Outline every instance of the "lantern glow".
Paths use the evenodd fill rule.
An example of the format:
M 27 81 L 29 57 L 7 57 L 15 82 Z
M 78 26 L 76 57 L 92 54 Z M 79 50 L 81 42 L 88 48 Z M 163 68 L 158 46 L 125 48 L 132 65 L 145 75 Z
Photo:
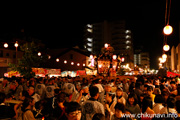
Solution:
M 167 57 L 166 53 L 165 55 L 164 53 L 162 56 L 163 59 L 166 59 Z
M 74 65 L 74 62 L 71 62 L 71 65 Z
M 164 51 L 168 51 L 170 49 L 169 45 L 164 45 L 163 48 Z
M 163 31 L 165 35 L 170 35 L 172 33 L 173 29 L 170 25 L 166 25 L 163 30 Z
M 116 60 L 117 56 L 115 55 L 113 55 L 113 60 Z
M 4 47 L 7 48 L 8 46 L 7 42 L 6 44 L 5 42 Z
M 38 56 L 41 56 L 41 52 L 38 52 Z
M 16 43 L 14 45 L 17 49 L 18 45 L 17 41 L 16 40 Z
M 106 42 L 104 45 L 105 48 L 108 48 L 108 44 Z
M 64 64 L 68 63 L 67 62 L 67 60 L 64 60 Z
M 59 58 L 58 59 L 57 57 L 56 62 L 59 62 Z

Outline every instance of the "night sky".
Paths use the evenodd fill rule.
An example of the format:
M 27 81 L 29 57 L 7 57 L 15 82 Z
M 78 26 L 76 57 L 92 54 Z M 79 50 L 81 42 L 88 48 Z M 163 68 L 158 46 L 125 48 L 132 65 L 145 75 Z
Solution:
M 59 3 L 31 3 L 24 5 L 20 5 L 11 7 L 11 10 L 7 10 L 1 11 L 0 26 L 0 39 L 9 39 L 10 34 L 15 34 L 13 35 L 21 34 L 21 29 L 24 29 L 24 33 L 27 35 L 37 37 L 35 38 L 41 39 L 43 43 L 45 43 L 47 47 L 52 48 L 57 48 L 74 46 L 78 45 L 78 46 L 82 47 L 83 33 L 83 26 L 89 23 L 102 22 L 105 20 L 125 20 L 129 23 L 127 27 L 132 30 L 134 42 L 134 47 L 141 45 L 144 49 L 142 50 L 149 52 L 150 56 L 151 68 L 158 68 L 158 59 L 162 54 L 163 41 L 164 37 L 162 30 L 165 25 L 165 14 L 166 0 L 121 0 L 117 2 L 109 1 L 100 5 L 95 2 L 79 3 L 75 2 Z M 169 23 L 174 29 L 173 33 L 168 37 L 168 43 L 171 47 L 179 43 L 179 33 L 178 26 L 180 19 L 180 0 L 172 0 L 171 5 Z

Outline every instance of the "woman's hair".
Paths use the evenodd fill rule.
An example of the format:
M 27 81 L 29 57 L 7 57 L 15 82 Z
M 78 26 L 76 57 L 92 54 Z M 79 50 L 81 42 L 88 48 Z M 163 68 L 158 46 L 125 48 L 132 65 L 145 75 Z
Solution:
M 162 95 L 160 94 L 159 94 L 155 96 L 154 102 L 157 103 L 164 103 L 164 99 Z
M 69 102 L 67 105 L 66 110 L 65 110 L 68 115 L 70 112 L 78 111 L 77 110 L 81 111 L 81 105 L 79 103 L 75 102 Z
M 116 109 L 119 110 L 121 110 L 124 114 L 125 110 L 125 105 L 122 103 L 116 103 L 115 107 L 115 111 Z
M 30 95 L 29 97 L 26 97 L 23 102 L 22 105 L 22 111 L 26 111 L 25 110 L 29 105 L 31 101 L 32 103 L 33 99 Z
M 130 93 L 128 96 L 128 98 L 127 103 L 130 104 L 129 102 L 129 98 L 134 98 L 134 102 L 133 105 L 136 105 L 138 103 L 138 99 L 136 94 L 134 93 Z
M 56 98 L 57 103 L 60 103 L 65 101 L 66 94 L 63 92 L 62 92 L 58 94 Z
M 175 97 L 169 96 L 167 99 L 167 107 L 170 108 L 175 108 L 176 104 L 176 100 Z
M 96 115 L 95 113 L 92 119 L 93 120 L 105 120 L 105 118 L 104 114 L 100 113 L 96 113 Z
M 178 84 L 177 87 L 177 95 L 180 95 L 180 84 Z
M 142 113 L 144 113 L 149 106 L 152 110 L 152 101 L 151 97 L 147 96 L 145 97 L 144 98 L 142 102 Z

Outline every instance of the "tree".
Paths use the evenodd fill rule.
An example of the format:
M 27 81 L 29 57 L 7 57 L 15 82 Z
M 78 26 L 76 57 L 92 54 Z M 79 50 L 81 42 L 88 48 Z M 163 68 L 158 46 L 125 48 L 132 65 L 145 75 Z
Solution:
M 24 54 L 20 60 L 19 58 L 17 65 L 15 64 L 9 64 L 9 66 L 10 66 L 12 70 L 16 70 L 17 71 L 23 76 L 27 78 L 30 78 L 35 76 L 35 74 L 32 70 L 33 67 L 37 67 L 39 66 L 42 61 L 43 63 L 41 56 L 39 56 L 37 55 L 38 51 L 39 48 L 38 48 L 37 44 L 36 44 L 33 42 L 29 43 L 26 43 L 22 46 L 20 46 L 21 51 L 25 52 L 24 53 Z M 44 58 L 43 60 L 45 60 Z

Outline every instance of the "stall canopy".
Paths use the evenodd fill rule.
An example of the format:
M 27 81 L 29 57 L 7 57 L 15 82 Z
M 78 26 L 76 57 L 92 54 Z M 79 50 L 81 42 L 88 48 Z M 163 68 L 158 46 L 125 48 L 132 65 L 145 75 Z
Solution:
M 172 72 L 167 72 L 167 77 L 173 77 L 180 76 L 180 74 L 179 74 Z

